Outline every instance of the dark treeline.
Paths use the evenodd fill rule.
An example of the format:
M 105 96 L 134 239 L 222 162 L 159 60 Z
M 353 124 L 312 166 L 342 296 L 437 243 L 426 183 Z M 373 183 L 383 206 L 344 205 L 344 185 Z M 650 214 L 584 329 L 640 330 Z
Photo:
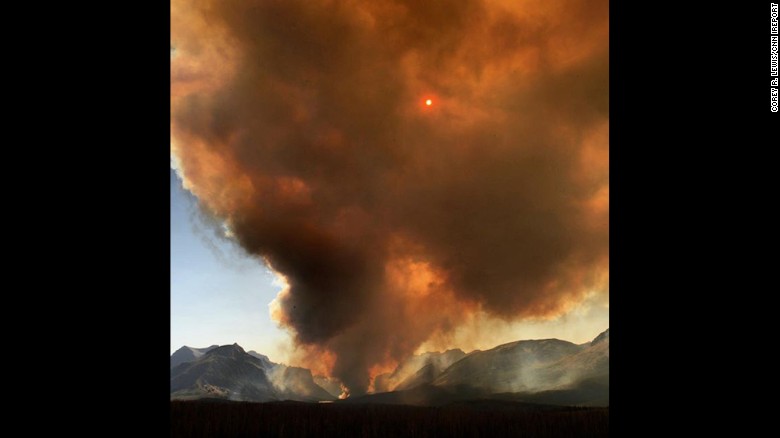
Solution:
M 171 401 L 171 437 L 315 437 L 319 436 L 364 437 L 499 437 L 506 436 L 536 438 L 567 437 L 609 437 L 609 408 L 558 408 L 540 407 L 518 404 L 460 404 L 441 407 L 424 407 L 393 405 L 310 404 L 289 402 L 267 403 L 204 401 Z

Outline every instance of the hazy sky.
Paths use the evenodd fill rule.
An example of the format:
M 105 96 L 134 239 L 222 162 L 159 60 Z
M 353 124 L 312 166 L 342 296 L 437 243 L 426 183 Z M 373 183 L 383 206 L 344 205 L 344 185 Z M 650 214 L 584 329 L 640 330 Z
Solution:
M 219 340 L 185 340 L 199 346 L 234 336 L 260 323 L 255 335 L 272 343 L 278 338 L 263 312 L 290 334 L 289 361 L 339 377 L 354 395 L 367 391 L 372 378 L 419 349 L 486 348 L 515 339 L 549 337 L 585 342 L 607 327 L 609 283 L 609 1 L 531 0 L 186 0 L 172 0 L 171 147 L 185 187 L 246 253 L 264 262 L 282 278 L 283 290 L 274 296 L 270 278 L 244 262 L 233 250 L 203 269 L 184 270 L 185 262 L 172 261 L 182 275 L 174 276 L 176 321 L 186 320 L 189 328 L 182 332 L 219 333 Z M 215 313 L 204 324 L 198 321 L 205 310 Z M 192 257 L 185 241 L 179 255 Z

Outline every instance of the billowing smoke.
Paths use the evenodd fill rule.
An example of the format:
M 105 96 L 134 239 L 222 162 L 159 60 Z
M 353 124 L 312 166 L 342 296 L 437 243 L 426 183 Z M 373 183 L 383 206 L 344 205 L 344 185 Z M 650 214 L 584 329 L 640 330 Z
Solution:
M 608 1 L 359 0 L 174 0 L 172 7 L 172 148 L 186 186 L 228 229 L 241 246 L 283 275 L 289 285 L 274 301 L 273 316 L 293 333 L 296 343 L 312 357 L 329 357 L 328 369 L 355 395 L 367 391 L 372 376 L 390 369 L 432 336 L 445 337 L 467 316 L 481 311 L 499 319 L 550 318 L 565 312 L 593 292 L 608 293 Z

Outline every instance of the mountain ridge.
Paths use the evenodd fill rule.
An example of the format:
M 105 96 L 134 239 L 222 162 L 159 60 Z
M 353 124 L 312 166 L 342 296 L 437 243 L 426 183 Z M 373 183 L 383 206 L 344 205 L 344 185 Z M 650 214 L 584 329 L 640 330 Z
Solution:
M 170 367 L 171 369 L 180 364 L 186 362 L 190 362 L 200 357 L 207 352 L 220 346 L 215 344 L 208 347 L 200 348 L 195 348 L 187 346 L 183 346 L 177 350 L 171 355 L 170 362 Z
M 373 392 L 359 397 L 347 398 L 347 402 L 425 405 L 436 405 L 473 400 L 502 400 L 510 402 L 538 403 L 555 405 L 570 404 L 601 406 L 609 406 L 609 327 L 587 343 L 577 344 L 554 338 L 522 340 L 505 343 L 486 350 L 475 350 L 467 354 L 458 349 L 414 355 L 399 363 L 394 372 L 376 376 L 373 383 Z M 250 401 L 334 401 L 342 391 L 339 379 L 323 376 L 313 376 L 309 369 L 274 363 L 268 357 L 253 350 L 248 352 L 236 344 L 193 349 L 184 345 L 171 356 L 172 365 L 178 352 L 178 360 L 191 356 L 195 359 L 171 367 L 171 399 L 215 398 Z

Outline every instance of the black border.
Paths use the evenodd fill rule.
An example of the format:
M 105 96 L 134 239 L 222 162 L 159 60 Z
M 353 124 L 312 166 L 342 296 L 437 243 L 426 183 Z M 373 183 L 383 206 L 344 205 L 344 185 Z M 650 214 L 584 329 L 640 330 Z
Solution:
M 151 2 L 143 4 L 102 5 L 89 11 L 72 9 L 56 17 L 57 24 L 46 28 L 60 58 L 42 54 L 43 83 L 57 91 L 35 101 L 55 117 L 45 118 L 31 135 L 47 136 L 33 152 L 34 171 L 46 178 L 34 194 L 42 224 L 35 231 L 54 241 L 35 246 L 42 258 L 46 298 L 33 306 L 47 308 L 44 323 L 55 339 L 37 339 L 39 365 L 31 380 L 42 387 L 30 395 L 45 411 L 35 429 L 50 428 L 53 433 L 93 431 L 98 435 L 156 436 L 169 434 L 170 274 L 170 3 Z M 49 266 L 58 273 L 48 275 Z
M 769 2 L 666 4 L 611 1 L 610 9 L 610 213 L 611 433 L 622 436 L 701 435 L 708 429 L 724 433 L 731 421 L 741 422 L 737 413 L 746 401 L 734 391 L 763 386 L 744 383 L 741 379 L 758 371 L 750 358 L 750 339 L 763 333 L 753 298 L 767 287 L 753 284 L 763 264 L 745 244 L 765 241 L 767 229 L 761 215 L 768 198 L 761 192 L 772 186 L 773 163 L 765 158 L 767 150 L 775 149 L 780 125 L 777 113 L 769 112 Z M 740 423 L 738 435 L 744 435 L 753 424 Z

